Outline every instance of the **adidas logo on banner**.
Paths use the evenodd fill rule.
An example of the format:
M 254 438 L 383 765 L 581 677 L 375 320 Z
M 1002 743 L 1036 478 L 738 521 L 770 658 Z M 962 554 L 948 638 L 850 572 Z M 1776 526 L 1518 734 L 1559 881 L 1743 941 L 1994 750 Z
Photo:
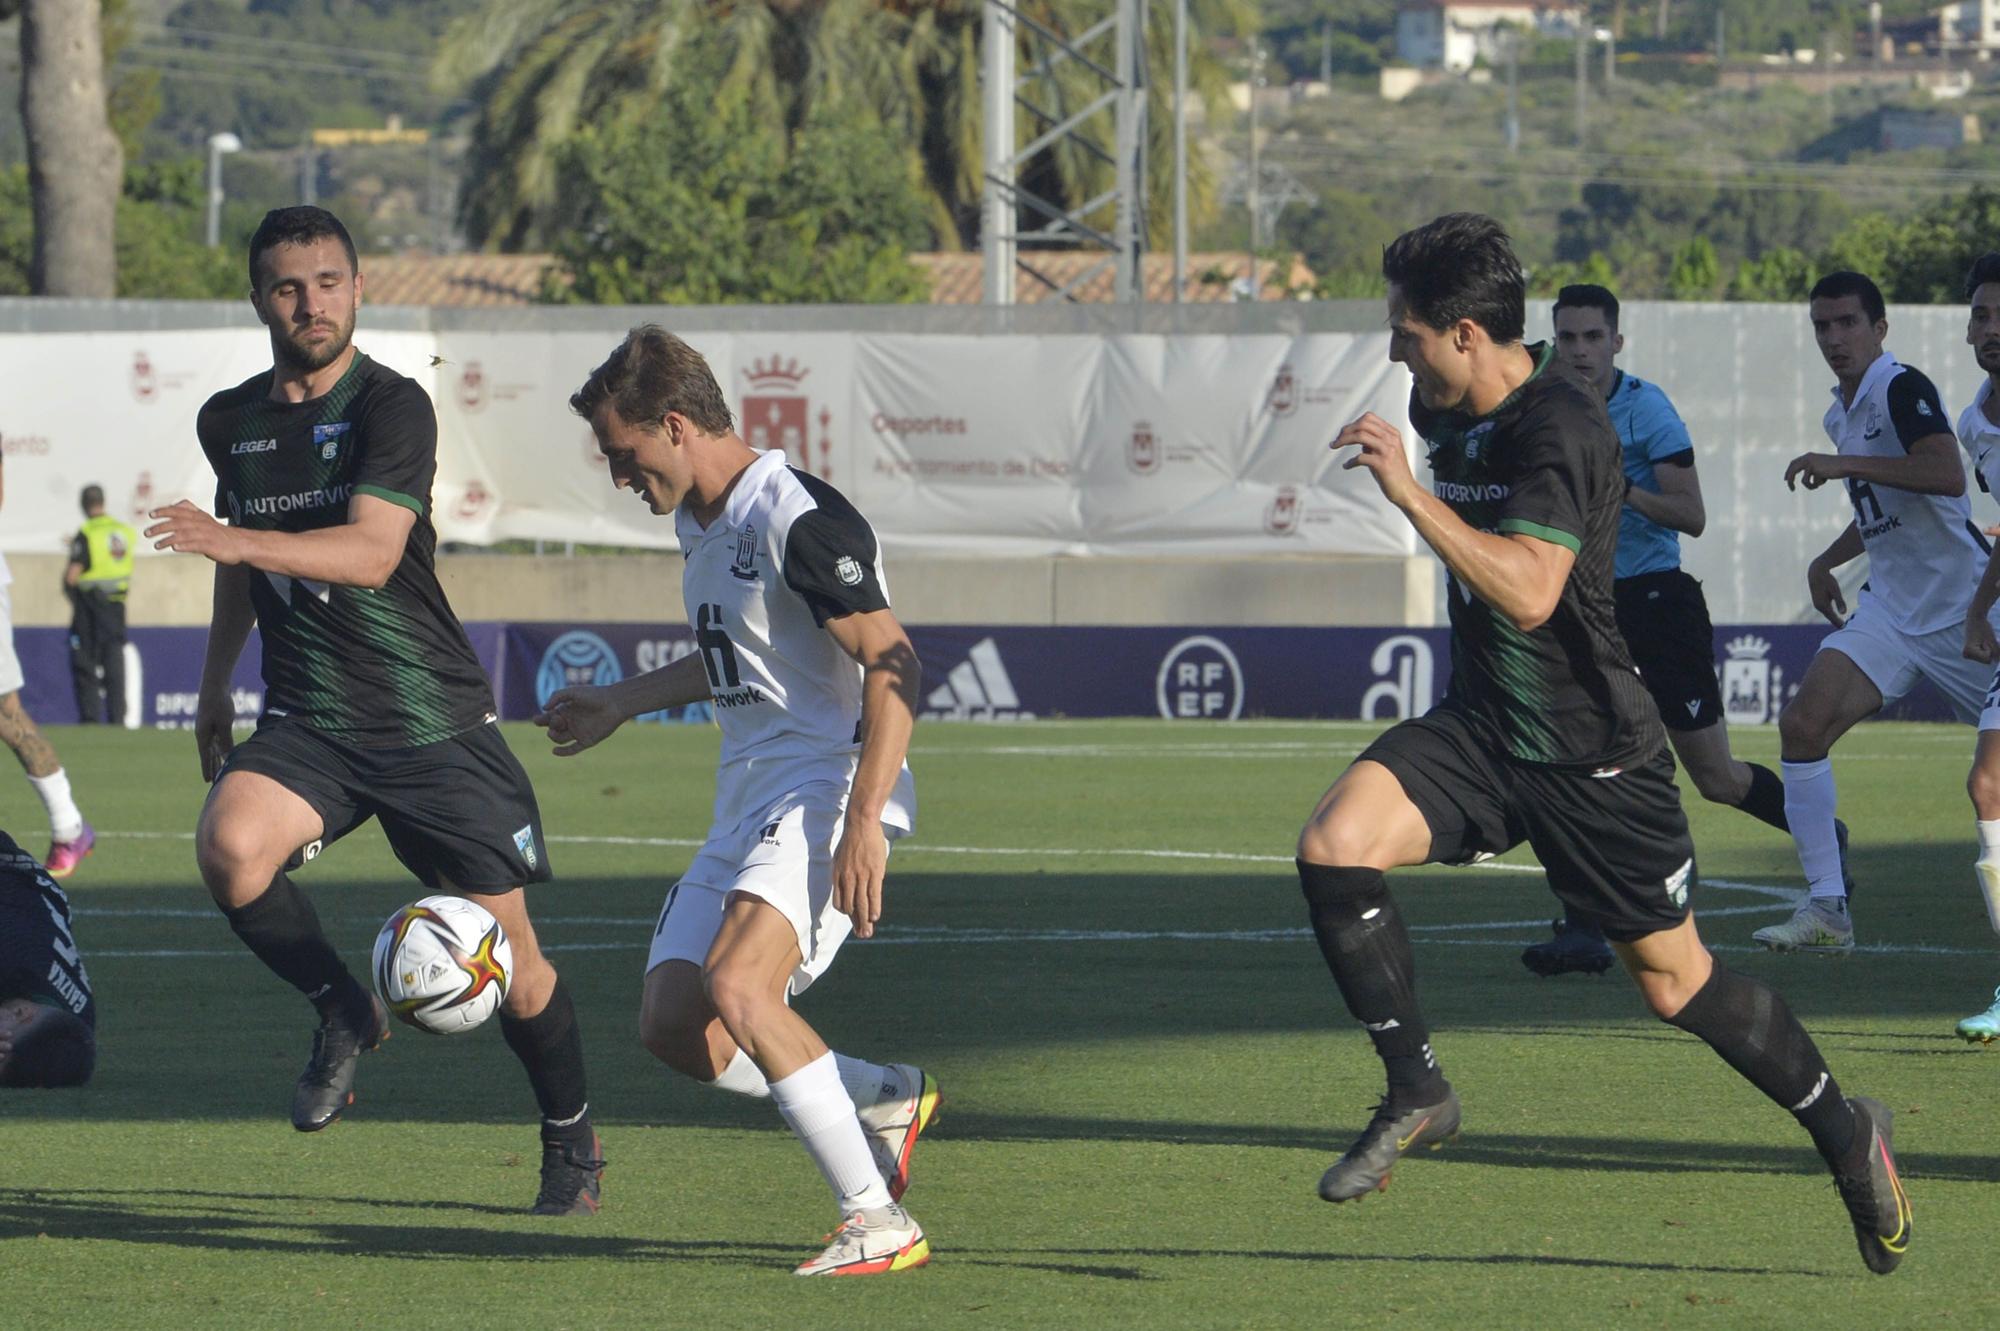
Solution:
M 923 719 L 1005 721 L 1034 719 L 1033 713 L 1020 710 L 1020 701 L 1007 672 L 995 640 L 988 636 L 969 649 L 967 658 L 948 672 L 946 683 L 928 694 Z

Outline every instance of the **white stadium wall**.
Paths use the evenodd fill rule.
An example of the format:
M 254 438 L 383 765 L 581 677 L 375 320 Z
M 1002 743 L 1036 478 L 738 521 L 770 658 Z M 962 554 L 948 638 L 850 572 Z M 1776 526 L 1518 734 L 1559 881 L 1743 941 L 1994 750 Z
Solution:
M 947 311 L 933 308 L 365 310 L 358 342 L 378 359 L 426 384 L 439 407 L 440 467 L 434 498 L 442 538 L 477 545 L 515 537 L 671 549 L 671 527 L 607 484 L 587 427 L 567 410 L 567 397 L 630 324 L 651 318 L 683 334 L 709 358 L 751 441 L 779 446 L 848 493 L 876 525 L 891 559 L 936 582 L 970 559 L 1018 573 L 1011 583 L 1092 605 L 1097 622 L 1171 621 L 1176 586 L 1197 599 L 1235 600 L 1265 560 L 1295 580 L 1320 560 L 1329 579 L 1381 564 L 1399 590 L 1408 560 L 1425 554 L 1364 473 L 1345 471 L 1324 445 L 1341 423 L 1366 409 L 1403 423 L 1408 376 L 1387 360 L 1379 306 L 1343 302 L 1206 309 Z M 0 551 L 55 555 L 75 528 L 77 490 L 97 481 L 124 515 L 186 494 L 206 503 L 213 485 L 192 430 L 204 397 L 268 365 L 268 345 L 244 306 L 0 300 L 0 446 L 7 464 Z M 1718 623 L 1804 619 L 1803 565 L 1848 519 L 1839 489 L 1789 493 L 1780 478 L 1789 457 L 1825 445 L 1819 426 L 1829 381 L 1800 306 L 1633 303 L 1624 308 L 1625 366 L 1668 391 L 1694 436 L 1709 516 L 1708 534 L 1683 546 Z M 1931 374 L 1954 413 L 1978 383 L 1956 307 L 1892 309 L 1890 347 Z M 1395 593 L 1387 619 L 1431 623 L 1434 607 Z M 1337 602 L 1301 597 L 1295 623 L 1341 615 Z M 1221 610 L 1195 605 L 1180 622 L 1220 621 Z M 1546 302 L 1531 310 L 1530 335 L 1547 332 Z M 968 602 L 959 620 L 992 618 Z M 1976 517 L 2000 517 L 1977 495 Z M 1051 610 L 1048 622 L 1091 622 Z

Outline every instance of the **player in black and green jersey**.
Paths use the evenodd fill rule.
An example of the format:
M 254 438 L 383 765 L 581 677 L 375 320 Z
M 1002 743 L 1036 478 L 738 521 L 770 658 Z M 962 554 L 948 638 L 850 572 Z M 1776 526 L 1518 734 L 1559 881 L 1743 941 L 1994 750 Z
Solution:
M 430 497 L 436 462 L 436 419 L 423 388 L 359 352 L 351 342 L 364 285 L 350 236 L 331 213 L 305 206 L 268 213 L 249 246 L 253 305 L 270 332 L 274 368 L 211 398 L 197 417 L 197 434 L 218 479 L 214 505 L 228 526 L 187 500 L 156 511 L 147 533 L 162 548 L 205 555 L 217 563 L 213 617 L 195 727 L 204 778 L 214 783 L 197 829 L 197 856 L 204 880 L 235 931 L 264 964 L 311 999 L 322 1019 L 292 1110 L 299 1131 L 324 1129 L 351 1103 L 356 1059 L 388 1035 L 385 1010 L 338 958 L 309 901 L 285 873 L 374 816 L 399 859 L 427 886 L 474 897 L 503 924 L 516 962 L 500 1017 L 504 1038 L 525 1065 L 542 1116 L 543 1164 L 537 1214 L 595 1211 L 603 1161 L 588 1113 L 581 1042 L 569 993 L 537 945 L 521 885 L 551 876 L 534 791 L 497 729 L 489 684 L 436 579 Z M 254 620 L 262 635 L 266 707 L 253 736 L 233 746 L 230 678 Z
M 1367 1130 L 1321 1180 L 1320 1195 L 1338 1203 L 1383 1187 L 1402 1153 L 1449 1140 L 1460 1126 L 1459 1101 L 1436 1061 L 1415 995 L 1412 946 L 1383 876 L 1388 869 L 1431 862 L 1464 863 L 1529 842 L 1570 914 L 1599 923 L 1655 1014 L 1707 1041 L 1730 1065 L 1798 1118 L 1832 1168 L 1867 1265 L 1884 1274 L 1898 1263 L 1911 1235 L 1909 1209 L 1890 1155 L 1890 1113 L 1873 1100 L 1844 1098 L 1812 1041 L 1776 992 L 1715 962 L 1699 939 L 1690 908 L 1694 855 L 1659 717 L 1627 654 L 1615 620 L 1611 583 L 1623 488 L 1620 446 L 1599 393 L 1548 345 L 1524 346 L 1525 280 L 1503 228 L 1487 217 L 1455 213 L 1399 237 L 1385 252 L 1391 359 L 1408 365 L 1414 381 L 1410 420 L 1429 445 L 1433 491 L 1415 480 L 1398 429 L 1371 413 L 1345 427 L 1332 446 L 1361 449 L 1345 466 L 1365 468 L 1447 566 L 1453 673 L 1445 698 L 1433 711 L 1385 731 L 1326 793 L 1298 839 L 1298 867 L 1316 938 L 1351 1013 L 1366 1027 L 1387 1070 L 1388 1090 Z

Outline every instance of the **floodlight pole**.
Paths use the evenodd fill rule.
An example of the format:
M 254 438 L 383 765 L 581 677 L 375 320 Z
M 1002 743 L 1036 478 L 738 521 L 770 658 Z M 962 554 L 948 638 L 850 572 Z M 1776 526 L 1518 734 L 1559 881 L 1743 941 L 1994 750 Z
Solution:
M 1173 297 L 1176 304 L 1185 301 L 1187 292 L 1187 216 L 1188 212 L 1187 179 L 1186 104 L 1188 76 L 1188 0 L 1175 0 L 1174 156 L 1174 218 Z
M 1011 305 L 1015 300 L 1016 234 L 1017 218 L 1012 186 L 1016 175 L 1012 160 L 1016 149 L 1015 102 L 1016 35 L 1013 14 L 1007 6 L 989 1 L 984 11 L 983 46 L 984 181 L 982 215 L 983 301 L 992 305 Z
M 1045 11 L 1025 7 L 1021 0 L 983 0 L 982 51 L 985 178 L 982 213 L 983 294 L 988 304 L 1012 304 L 1021 274 L 1039 283 L 1054 300 L 1076 301 L 1078 292 L 1109 273 L 1117 301 L 1141 299 L 1140 256 L 1145 243 L 1146 113 L 1144 35 L 1148 0 L 1108 0 L 1103 16 L 1074 34 L 1053 27 Z M 1095 161 L 1110 169 L 1112 187 L 1090 200 L 1047 198 L 1022 184 L 1020 171 L 1048 153 L 1059 151 Z M 1098 258 L 1064 281 L 1036 267 L 1035 256 L 1057 248 L 1093 252 Z M 1019 145 L 1014 123 L 1017 110 L 1031 117 L 1028 142 Z M 1030 62 L 1024 73 L 1015 69 L 1021 57 Z

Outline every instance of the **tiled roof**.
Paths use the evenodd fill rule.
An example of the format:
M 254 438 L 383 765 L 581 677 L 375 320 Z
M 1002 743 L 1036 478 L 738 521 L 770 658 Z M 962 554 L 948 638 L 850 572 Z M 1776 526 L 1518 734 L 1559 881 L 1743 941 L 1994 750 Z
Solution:
M 544 274 L 554 261 L 550 255 L 466 253 L 449 255 L 408 254 L 363 256 L 366 300 L 377 305 L 476 306 L 521 306 L 535 303 Z M 971 253 L 916 253 L 911 260 L 929 276 L 935 304 L 976 304 L 982 299 L 983 256 Z M 1188 302 L 1230 301 L 1233 285 L 1249 271 L 1245 253 L 1193 253 L 1187 258 Z M 1076 278 L 1102 256 L 1087 252 L 1025 252 L 1022 259 L 1060 286 Z M 1310 288 L 1315 276 L 1296 255 L 1285 269 L 1269 259 L 1258 263 L 1266 299 L 1283 299 L 1289 289 Z M 1150 253 L 1141 262 L 1147 301 L 1172 301 L 1172 256 Z M 1016 271 L 1016 301 L 1025 304 L 1054 300 L 1056 291 L 1028 272 Z M 1108 268 L 1083 283 L 1074 294 L 1079 301 L 1098 303 L 1111 301 L 1114 281 Z
M 376 305 L 469 306 L 518 306 L 532 304 L 537 300 L 543 273 L 552 263 L 551 255 L 470 253 L 445 255 L 409 254 L 363 256 L 364 299 Z
M 915 254 L 911 259 L 931 276 L 933 304 L 976 304 L 983 295 L 983 258 L 978 252 Z M 1249 273 L 1246 253 L 1191 253 L 1187 260 L 1188 302 L 1226 302 L 1232 299 L 1232 285 Z M 1062 287 L 1102 258 L 1101 254 L 1073 251 L 1023 251 L 1019 258 Z M 1315 276 L 1295 255 L 1286 272 L 1270 259 L 1258 262 L 1264 299 L 1283 299 L 1287 288 L 1311 287 Z M 1173 260 L 1171 254 L 1146 254 L 1141 264 L 1145 300 L 1164 303 L 1172 301 Z M 1032 274 L 1016 270 L 1016 303 L 1039 303 L 1055 299 L 1057 291 Z M 1114 278 L 1108 267 L 1082 284 L 1073 294 L 1080 302 L 1101 303 L 1113 300 Z

